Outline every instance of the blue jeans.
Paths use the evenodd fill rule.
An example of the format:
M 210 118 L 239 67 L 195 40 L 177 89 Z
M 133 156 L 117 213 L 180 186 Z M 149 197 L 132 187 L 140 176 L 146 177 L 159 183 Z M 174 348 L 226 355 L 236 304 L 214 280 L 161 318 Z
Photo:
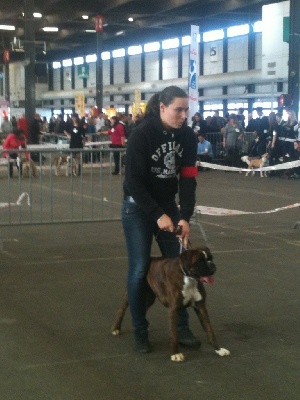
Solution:
M 164 257 L 174 258 L 179 256 L 180 248 L 180 244 L 174 233 L 160 231 L 156 222 L 152 220 L 150 216 L 143 212 L 137 204 L 124 200 L 122 207 L 122 220 L 126 241 L 128 256 L 128 276 L 127 287 L 129 306 L 131 313 L 133 326 L 136 333 L 145 332 L 148 327 L 148 322 L 146 318 L 146 287 L 147 283 L 146 278 L 150 259 L 153 236 L 155 237 L 161 252 Z M 175 202 L 162 207 L 164 211 L 173 221 L 176 227 L 180 218 L 179 211 Z M 180 309 L 178 316 L 178 330 L 188 326 L 188 314 L 186 309 Z

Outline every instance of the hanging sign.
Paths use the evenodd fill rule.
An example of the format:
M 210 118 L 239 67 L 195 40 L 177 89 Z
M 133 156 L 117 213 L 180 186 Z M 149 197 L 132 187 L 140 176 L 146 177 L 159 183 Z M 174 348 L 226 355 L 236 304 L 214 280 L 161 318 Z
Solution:
M 4 63 L 8 63 L 10 60 L 10 51 L 7 49 L 5 49 L 3 55 L 3 57 Z
M 191 25 L 191 38 L 190 51 L 189 84 L 189 122 L 195 113 L 199 111 L 198 94 L 198 44 L 199 26 Z
M 103 30 L 103 22 L 104 20 L 103 16 L 98 15 L 98 16 L 95 17 L 95 28 L 96 32 L 102 32 Z

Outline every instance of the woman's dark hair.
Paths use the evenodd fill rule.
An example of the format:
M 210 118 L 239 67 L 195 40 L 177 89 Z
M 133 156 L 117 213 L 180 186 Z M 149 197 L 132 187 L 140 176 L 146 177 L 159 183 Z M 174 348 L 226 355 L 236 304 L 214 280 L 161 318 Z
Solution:
M 20 136 L 24 134 L 24 130 L 22 129 L 15 129 L 14 135 L 15 133 L 16 136 Z
M 180 88 L 176 86 L 168 86 L 161 92 L 154 94 L 150 99 L 147 104 L 145 112 L 145 118 L 153 116 L 159 116 L 159 107 L 161 101 L 165 106 L 166 106 L 170 105 L 176 97 L 177 98 L 186 98 L 188 97 L 186 93 Z
M 111 119 L 115 121 L 115 125 L 119 123 L 119 118 L 116 116 L 112 116 Z

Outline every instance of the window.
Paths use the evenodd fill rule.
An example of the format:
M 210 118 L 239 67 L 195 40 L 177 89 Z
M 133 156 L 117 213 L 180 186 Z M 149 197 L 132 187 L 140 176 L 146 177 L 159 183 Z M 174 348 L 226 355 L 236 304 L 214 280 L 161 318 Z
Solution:
M 53 62 L 52 66 L 54 68 L 52 69 L 57 69 L 61 68 L 61 63 L 59 62 Z
M 162 41 L 162 49 L 167 49 L 178 48 L 179 46 L 179 39 L 177 38 L 173 38 L 175 39 L 170 39 Z
M 128 55 L 137 55 L 142 53 L 142 46 L 140 45 L 136 46 L 132 46 L 128 47 Z
M 258 21 L 254 23 L 253 26 L 253 31 L 257 33 L 262 32 L 262 21 Z
M 160 48 L 160 43 L 158 42 L 153 42 L 151 43 L 145 44 L 144 47 L 144 52 L 149 52 L 158 51 Z
M 63 60 L 62 63 L 63 66 L 66 67 L 72 66 L 72 60 L 70 59 L 65 59 L 67 60 Z
M 101 58 L 104 62 L 104 60 L 109 60 L 111 56 L 110 52 L 108 51 L 104 52 L 101 53 Z
M 97 57 L 96 54 L 91 54 L 93 55 L 87 55 L 86 58 L 86 62 L 89 63 L 95 62 L 97 61 Z
M 245 35 L 249 33 L 249 25 L 247 24 L 243 24 L 245 25 L 233 26 L 227 29 L 227 37 L 233 37 L 238 36 Z
M 218 40 L 222 40 L 224 37 L 224 33 L 223 29 L 219 29 L 221 30 L 217 30 L 206 32 L 203 33 L 203 40 L 204 42 L 208 42 Z

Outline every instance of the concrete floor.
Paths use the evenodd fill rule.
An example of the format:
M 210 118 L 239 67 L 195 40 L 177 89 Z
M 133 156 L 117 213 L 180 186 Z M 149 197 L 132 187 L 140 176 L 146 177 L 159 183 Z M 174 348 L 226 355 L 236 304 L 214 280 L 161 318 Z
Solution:
M 299 207 L 273 213 L 222 217 L 202 215 L 201 220 L 217 265 L 216 284 L 208 289 L 208 308 L 213 326 L 221 346 L 231 350 L 231 357 L 219 358 L 210 347 L 194 315 L 190 311 L 190 324 L 193 331 L 202 341 L 202 350 L 184 350 L 186 361 L 182 363 L 170 362 L 167 310 L 158 303 L 149 311 L 150 337 L 154 350 L 143 356 L 132 351 L 132 334 L 129 312 L 124 319 L 123 335 L 114 338 L 110 333 L 110 327 L 124 291 L 126 276 L 126 250 L 120 221 L 114 222 L 0 227 L 3 244 L 1 253 L 0 330 L 0 400 L 131 400 L 135 399 L 186 400 L 298 400 L 300 396 L 300 348 L 298 342 L 300 334 L 299 301 L 300 267 L 300 227 L 294 230 L 293 225 L 300 218 Z M 242 174 L 210 171 L 201 173 L 198 178 L 198 204 L 237 210 L 261 212 L 300 202 L 300 182 L 275 178 L 246 177 Z M 197 228 L 193 225 L 191 239 L 193 247 L 204 243 Z M 152 254 L 158 254 L 154 245 Z

